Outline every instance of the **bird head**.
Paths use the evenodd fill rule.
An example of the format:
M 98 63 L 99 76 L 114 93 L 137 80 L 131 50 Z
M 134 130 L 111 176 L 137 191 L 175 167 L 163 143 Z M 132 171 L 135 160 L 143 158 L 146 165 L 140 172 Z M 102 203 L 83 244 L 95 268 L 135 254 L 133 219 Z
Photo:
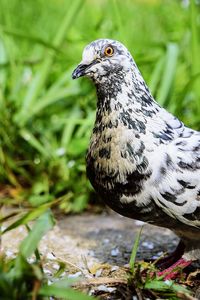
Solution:
M 75 79 L 80 77 L 85 76 L 89 77 L 96 82 L 102 81 L 104 78 L 108 79 L 109 75 L 113 76 L 122 72 L 127 72 L 130 70 L 134 63 L 131 55 L 124 45 L 117 41 L 109 39 L 101 39 L 94 41 L 85 47 L 84 52 L 83 50 L 82 60 L 75 70 L 74 70 L 72 74 L 72 78 Z

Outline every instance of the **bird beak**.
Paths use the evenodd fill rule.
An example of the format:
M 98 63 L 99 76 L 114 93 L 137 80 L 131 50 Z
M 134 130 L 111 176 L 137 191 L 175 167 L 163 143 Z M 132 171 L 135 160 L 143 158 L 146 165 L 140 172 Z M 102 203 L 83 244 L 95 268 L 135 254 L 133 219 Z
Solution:
M 76 79 L 85 75 L 86 73 L 85 74 L 86 68 L 90 65 L 84 64 L 79 64 L 75 70 L 73 71 L 72 75 L 72 79 Z
M 101 62 L 101 60 L 99 59 L 95 59 L 94 61 L 88 64 L 80 63 L 77 67 L 73 72 L 72 75 L 72 79 L 76 79 L 83 76 L 87 74 L 90 68 L 91 67 L 96 64 Z

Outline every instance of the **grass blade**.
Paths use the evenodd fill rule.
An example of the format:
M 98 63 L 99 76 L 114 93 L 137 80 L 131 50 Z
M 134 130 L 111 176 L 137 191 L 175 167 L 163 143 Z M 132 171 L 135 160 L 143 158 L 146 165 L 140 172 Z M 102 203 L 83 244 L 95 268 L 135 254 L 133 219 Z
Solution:
M 45 147 L 38 141 L 40 140 L 37 140 L 31 132 L 25 129 L 21 129 L 23 130 L 20 130 L 20 134 L 23 139 L 25 140 L 40 153 L 45 157 L 49 157 L 49 153 L 47 152 Z
M 57 52 L 61 52 L 59 48 L 56 47 L 50 43 L 44 40 L 43 39 L 36 36 L 31 36 L 26 34 L 12 29 L 8 29 L 2 26 L 0 26 L 0 30 L 1 30 L 6 34 L 17 38 L 26 39 L 30 41 L 31 42 L 40 44 L 46 47 L 47 48 L 51 49 Z
M 94 299 L 94 298 L 87 295 L 81 293 L 77 291 L 70 288 L 68 287 L 71 285 L 71 281 L 68 280 L 70 279 L 65 279 L 57 282 L 48 286 L 49 285 L 44 286 L 40 289 L 39 294 L 43 296 L 52 296 L 57 297 L 68 300 L 89 300 Z
M 29 118 L 29 114 L 27 114 L 27 111 L 29 111 L 31 107 L 39 95 L 44 86 L 52 64 L 55 56 L 55 52 L 50 51 L 46 53 L 46 57 L 43 64 L 38 72 L 35 76 L 30 86 L 24 99 L 21 111 L 16 115 L 15 120 L 20 126 L 26 125 L 25 124 Z M 61 44 L 64 38 L 67 31 L 70 27 L 72 23 L 75 16 L 77 17 L 78 12 L 83 4 L 83 0 L 76 0 L 71 3 L 70 2 L 70 7 L 67 7 L 66 13 L 54 39 L 53 44 L 56 47 L 60 47 Z
M 25 214 L 16 221 L 15 221 L 5 229 L 2 233 L 3 234 L 21 225 L 24 225 L 40 216 L 42 214 L 53 204 L 51 203 L 45 203 L 45 204 L 38 207 L 32 210 Z
M 143 225 L 137 234 L 131 254 L 130 260 L 129 262 L 130 266 L 130 270 L 133 276 L 134 272 L 134 268 L 136 259 L 137 252 L 139 245 L 141 234 L 143 229 Z
M 57 93 L 53 94 L 48 93 L 43 97 L 38 99 L 38 102 L 33 106 L 29 112 L 29 119 L 38 113 L 39 113 L 44 109 L 45 109 L 49 106 L 62 99 L 65 98 L 72 96 L 78 95 L 79 91 L 79 89 L 75 86 L 70 86 L 70 87 L 59 89 L 59 91 Z
M 55 223 L 53 217 L 53 216 L 50 210 L 49 210 L 46 212 L 38 218 L 36 222 L 26 238 L 23 241 L 20 246 L 20 252 L 23 256 L 27 258 L 31 256 L 35 251 L 39 242 L 44 235 L 51 229 L 52 229 Z
M 173 43 L 169 43 L 167 47 L 166 60 L 165 67 L 164 71 L 160 88 L 157 95 L 157 98 L 159 102 L 162 106 L 166 105 L 167 98 L 170 93 L 172 87 L 175 74 L 179 50 L 177 44 Z
M 166 281 L 156 280 L 157 279 L 146 282 L 144 288 L 147 289 L 152 289 L 158 291 L 168 291 L 181 292 L 189 294 L 191 292 L 188 289 L 178 284 L 175 284 L 174 281 L 172 281 L 168 280 Z
M 79 108 L 75 106 L 72 112 L 71 111 L 70 120 L 71 120 L 70 123 L 66 123 L 66 126 L 64 128 L 61 140 L 61 147 L 65 148 L 67 147 L 70 140 L 74 131 L 76 124 L 77 119 L 80 118 L 80 113 L 81 113 Z
M 160 81 L 161 76 L 165 61 L 165 58 L 162 56 L 158 61 L 156 64 L 154 69 L 149 83 L 149 87 L 152 94 L 153 95 L 155 96 L 156 94 L 156 90 Z
M 197 13 L 197 5 L 195 0 L 191 0 L 190 3 L 190 16 L 191 36 L 191 58 L 192 76 L 194 77 L 199 73 L 200 67 L 200 61 L 199 57 L 200 49 L 200 45 L 199 34 L 198 25 L 197 21 L 199 16 Z M 200 112 L 200 79 L 198 76 L 196 81 L 195 79 L 193 86 L 194 86 L 195 98 L 198 97 L 198 100 L 196 101 L 197 107 L 197 113 L 199 116 Z

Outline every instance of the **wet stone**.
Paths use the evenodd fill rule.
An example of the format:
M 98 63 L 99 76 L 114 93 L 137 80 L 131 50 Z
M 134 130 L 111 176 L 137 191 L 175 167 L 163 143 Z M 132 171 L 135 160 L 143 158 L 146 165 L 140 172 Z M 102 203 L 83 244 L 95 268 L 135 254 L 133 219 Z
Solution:
M 60 215 L 57 217 L 57 224 L 42 240 L 40 244 L 40 252 L 55 265 L 55 259 L 67 260 L 78 266 L 85 268 L 83 257 L 85 257 L 88 264 L 98 261 L 102 263 L 106 262 L 112 265 L 122 266 L 129 262 L 130 257 L 136 234 L 137 234 L 141 227 L 140 222 L 123 217 L 116 213 L 112 212 L 108 214 L 93 215 L 84 213 L 86 214 L 71 216 Z M 149 259 L 162 253 L 174 250 L 179 239 L 169 230 L 146 224 L 143 229 L 139 247 L 137 254 L 137 259 Z M 17 251 L 20 242 L 26 235 L 26 231 L 20 227 L 3 235 L 2 240 L 2 246 L 8 257 L 14 255 Z

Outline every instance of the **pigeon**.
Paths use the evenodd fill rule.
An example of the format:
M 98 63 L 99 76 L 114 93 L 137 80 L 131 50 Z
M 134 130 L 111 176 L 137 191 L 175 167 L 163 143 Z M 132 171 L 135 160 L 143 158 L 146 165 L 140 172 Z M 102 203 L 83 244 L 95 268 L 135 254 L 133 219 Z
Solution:
M 118 41 L 109 39 L 99 39 L 92 42 L 84 48 L 82 60 L 72 74 L 73 80 L 82 76 L 90 77 L 96 87 L 97 103 L 96 117 L 86 157 L 86 167 L 87 175 L 93 187 L 107 205 L 121 215 L 172 230 L 181 239 L 177 248 L 164 262 L 165 267 L 176 266 L 186 267 L 191 261 L 200 259 L 200 133 L 186 126 L 177 118 L 163 108 L 155 101 L 132 56 L 126 47 Z

